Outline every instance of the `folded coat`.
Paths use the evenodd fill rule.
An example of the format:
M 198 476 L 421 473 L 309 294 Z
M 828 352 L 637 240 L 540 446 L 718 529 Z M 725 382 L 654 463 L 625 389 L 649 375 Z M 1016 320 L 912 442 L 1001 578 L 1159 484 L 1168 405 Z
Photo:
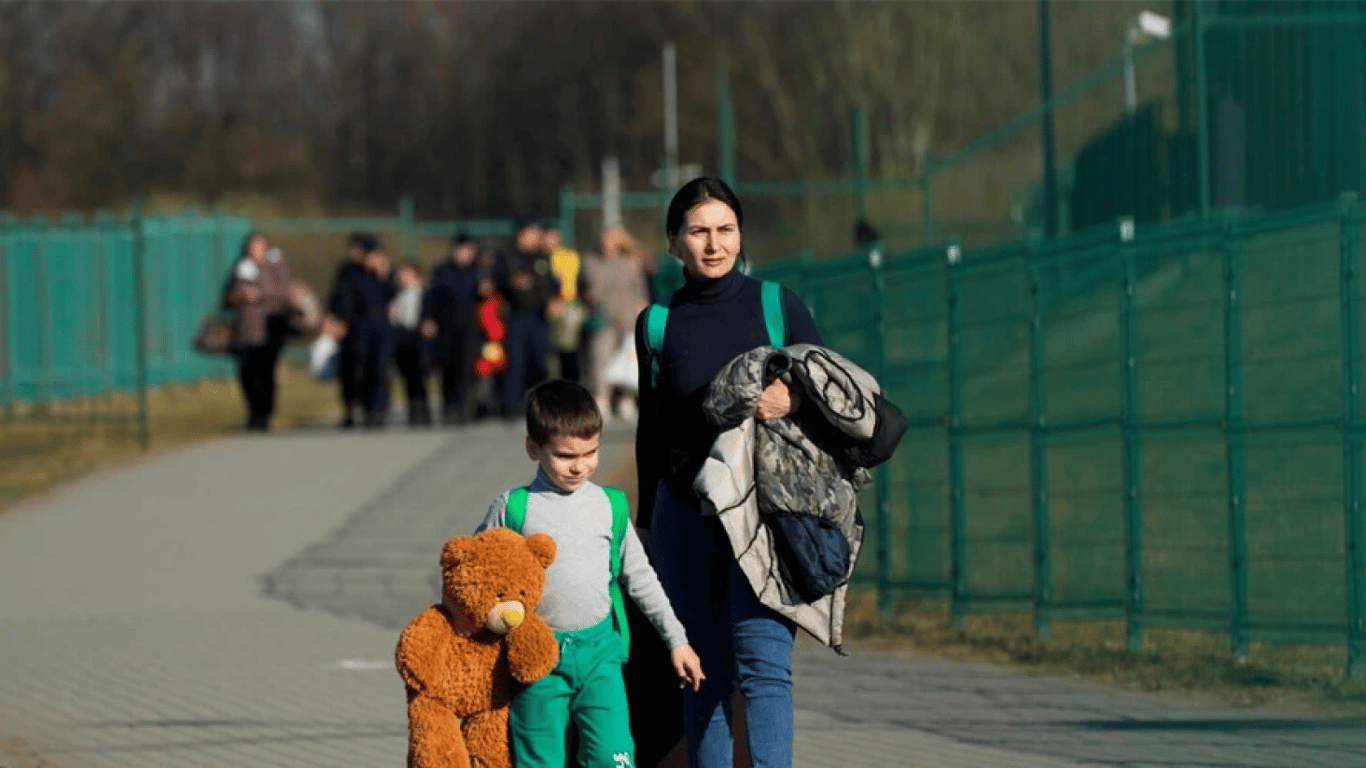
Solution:
M 867 469 L 888 460 L 908 426 L 904 414 L 885 398 L 876 379 L 841 355 L 819 346 L 803 344 L 783 348 L 761 347 L 731 360 L 713 379 L 702 407 L 708 419 L 721 430 L 692 486 L 702 500 L 702 514 L 718 517 L 739 564 L 761 602 L 797 624 L 825 644 L 840 652 L 845 596 L 862 541 L 864 529 L 856 494 L 872 479 Z M 759 422 L 754 415 L 760 394 L 774 378 L 780 378 L 800 397 L 799 406 L 789 417 Z

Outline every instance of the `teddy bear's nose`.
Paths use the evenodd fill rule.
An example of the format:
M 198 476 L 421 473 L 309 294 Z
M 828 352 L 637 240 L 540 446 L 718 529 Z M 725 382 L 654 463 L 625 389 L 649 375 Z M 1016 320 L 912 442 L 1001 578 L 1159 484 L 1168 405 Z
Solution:
M 525 607 L 518 600 L 496 604 L 488 616 L 488 625 L 494 632 L 505 634 L 517 628 L 525 619 Z

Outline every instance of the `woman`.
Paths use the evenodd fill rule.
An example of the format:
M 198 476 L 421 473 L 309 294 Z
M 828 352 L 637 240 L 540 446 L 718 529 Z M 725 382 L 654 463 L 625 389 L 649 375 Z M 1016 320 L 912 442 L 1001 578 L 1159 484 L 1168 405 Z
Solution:
M 224 292 L 223 304 L 236 310 L 237 320 L 234 338 L 234 352 L 238 362 L 238 375 L 247 410 L 246 430 L 267 431 L 275 406 L 277 362 L 288 332 L 288 313 L 292 306 L 292 281 L 289 270 L 279 250 L 271 248 L 267 239 L 262 233 L 251 233 L 244 242 L 240 256 Z
M 608 228 L 603 230 L 600 239 L 600 252 L 585 259 L 583 267 L 587 282 L 587 302 L 600 318 L 601 326 L 592 333 L 589 345 L 591 353 L 590 376 L 593 391 L 604 416 L 618 415 L 628 419 L 635 414 L 635 402 L 624 398 L 614 407 L 614 387 L 606 374 L 612 361 L 621 351 L 639 313 L 650 304 L 643 260 L 634 241 L 624 229 Z
M 707 677 L 700 691 L 684 690 L 684 728 L 690 765 L 705 768 L 731 765 L 731 689 L 737 682 L 744 704 L 749 753 L 754 766 L 791 766 L 794 721 L 791 670 L 795 626 L 761 604 L 738 568 L 724 536 L 700 515 L 698 499 L 690 487 L 718 433 L 702 413 L 702 403 L 711 380 L 732 358 L 769 343 L 761 302 L 761 283 L 735 267 L 742 254 L 743 214 L 739 200 L 722 180 L 704 177 L 685 184 L 672 199 L 665 222 L 670 252 L 681 261 L 687 282 L 672 296 L 655 384 L 645 334 L 645 312 L 637 320 L 635 337 L 640 370 L 641 416 L 636 443 L 642 527 L 647 525 L 651 556 L 673 605 L 702 661 Z M 782 290 L 788 344 L 823 342 L 808 309 L 793 292 Z M 755 416 L 760 419 L 784 418 L 798 406 L 785 384 L 776 380 L 762 393 Z

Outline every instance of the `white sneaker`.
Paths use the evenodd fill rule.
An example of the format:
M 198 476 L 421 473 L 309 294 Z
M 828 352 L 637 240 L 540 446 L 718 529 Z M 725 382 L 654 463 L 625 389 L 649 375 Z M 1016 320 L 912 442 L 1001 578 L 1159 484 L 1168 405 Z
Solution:
M 622 419 L 626 421 L 634 421 L 637 417 L 637 407 L 634 398 L 628 397 L 623 397 L 619 402 L 617 410 L 617 415 Z

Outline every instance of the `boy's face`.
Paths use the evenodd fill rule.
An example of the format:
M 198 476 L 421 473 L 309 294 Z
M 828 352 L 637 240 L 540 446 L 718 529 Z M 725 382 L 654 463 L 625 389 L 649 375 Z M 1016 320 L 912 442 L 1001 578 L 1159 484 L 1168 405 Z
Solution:
M 544 445 L 538 444 L 529 436 L 525 439 L 528 456 L 539 464 L 553 484 L 565 492 L 573 492 L 589 480 L 598 466 L 600 433 L 588 438 L 581 438 L 573 436 L 554 436 Z
M 405 265 L 401 267 L 398 273 L 398 280 L 401 287 L 407 288 L 421 285 L 421 275 L 415 270 Z

